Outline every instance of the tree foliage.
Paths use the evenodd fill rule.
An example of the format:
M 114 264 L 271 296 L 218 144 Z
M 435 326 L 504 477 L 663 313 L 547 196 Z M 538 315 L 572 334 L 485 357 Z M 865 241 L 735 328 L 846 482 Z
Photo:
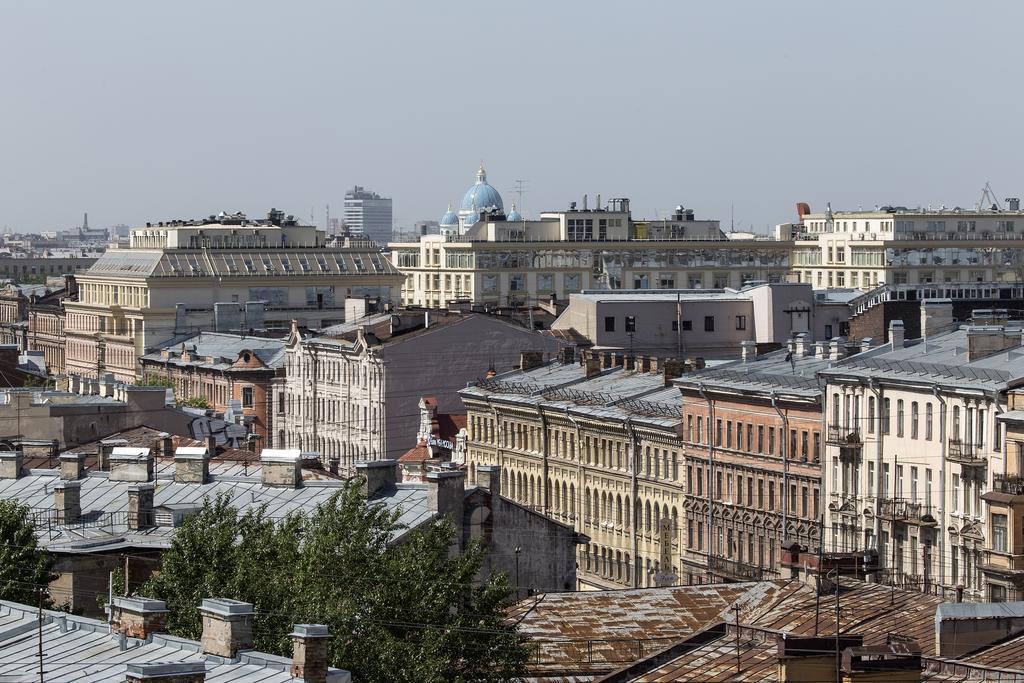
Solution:
M 174 388 L 174 383 L 170 378 L 163 375 L 147 374 L 134 382 L 136 386 L 168 388 Z
M 51 555 L 44 549 L 39 547 L 32 522 L 29 517 L 29 508 L 10 500 L 0 502 L 0 599 L 29 604 L 36 604 L 37 598 L 36 587 L 45 587 L 56 577 L 52 572 L 54 561 Z M 53 603 L 47 600 L 48 605 Z
M 493 681 L 514 679 L 522 673 L 529 651 L 524 639 L 504 619 L 514 592 L 505 574 L 492 575 L 481 583 L 474 581 L 486 552 L 476 544 L 459 554 L 450 553 L 456 528 L 447 520 L 407 530 L 397 523 L 398 513 L 380 505 L 367 505 L 356 481 L 311 512 L 271 521 L 261 509 L 240 514 L 225 498 L 210 500 L 183 524 L 163 560 L 162 569 L 141 592 L 168 602 L 170 633 L 194 639 L 201 635 L 201 618 L 197 608 L 204 597 L 227 597 L 255 604 L 254 647 L 284 656 L 291 656 L 290 632 L 294 623 L 324 623 L 331 629 L 330 658 L 332 665 L 350 670 L 356 680 L 433 681 Z M 401 544 L 389 544 L 396 532 L 405 532 Z
M 211 405 L 205 397 L 195 396 L 178 401 L 179 405 L 193 408 L 206 409 L 210 409 Z

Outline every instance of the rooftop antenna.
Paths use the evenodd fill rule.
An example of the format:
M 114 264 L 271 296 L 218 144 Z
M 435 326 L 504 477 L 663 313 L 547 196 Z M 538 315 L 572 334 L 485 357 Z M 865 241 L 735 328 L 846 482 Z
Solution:
M 523 197 L 527 191 L 528 180 L 518 179 L 514 181 L 513 193 L 514 191 L 517 196 L 517 205 L 521 212 L 522 212 L 524 208 Z
M 987 205 L 996 210 L 1002 210 L 1002 207 L 996 195 L 990 186 L 989 180 L 988 182 L 987 180 L 982 190 L 982 194 L 976 207 L 979 210 L 985 209 Z
M 730 232 L 735 232 L 734 211 L 734 203 L 730 202 Z
M 326 219 L 325 232 L 329 235 L 331 230 L 330 219 L 330 207 L 328 202 L 326 205 Z

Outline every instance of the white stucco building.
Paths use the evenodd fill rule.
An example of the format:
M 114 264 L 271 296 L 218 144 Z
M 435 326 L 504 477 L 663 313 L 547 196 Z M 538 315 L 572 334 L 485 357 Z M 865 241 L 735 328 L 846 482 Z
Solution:
M 953 328 L 951 302 L 935 300 L 922 305 L 922 340 L 904 340 L 902 321 L 891 323 L 889 343 L 846 359 L 819 373 L 825 385 L 826 454 L 824 460 L 826 550 L 851 551 L 876 548 L 885 569 L 880 580 L 952 598 L 961 585 L 968 599 L 987 599 L 982 566 L 988 529 L 983 494 L 992 489 L 994 479 L 1006 474 L 1005 446 L 997 417 L 1006 410 L 1006 389 L 1024 373 L 1020 326 L 1008 326 L 998 313 L 977 311 L 972 325 Z
M 816 288 L 851 287 L 869 290 L 884 283 L 891 285 L 940 283 L 1019 282 L 1024 278 L 1024 214 L 1015 201 L 1008 210 L 994 207 L 969 209 L 882 207 L 867 211 L 832 211 L 830 206 L 822 213 L 810 213 L 806 205 L 801 205 L 801 223 L 781 227 L 781 233 L 793 232 L 792 270 L 801 282 L 810 282 Z

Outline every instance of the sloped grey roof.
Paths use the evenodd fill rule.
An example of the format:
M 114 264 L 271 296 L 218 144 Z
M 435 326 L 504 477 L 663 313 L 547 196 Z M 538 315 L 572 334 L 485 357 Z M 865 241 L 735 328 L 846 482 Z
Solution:
M 52 683 L 88 683 L 125 681 L 128 664 L 194 662 L 205 662 L 206 683 L 290 683 L 295 680 L 290 673 L 291 660 L 255 651 L 241 652 L 237 663 L 230 663 L 218 657 L 208 657 L 202 653 L 198 642 L 160 634 L 154 635 L 151 642 L 126 637 L 123 647 L 117 635 L 109 633 L 109 625 L 100 621 L 53 611 L 44 611 L 42 628 L 43 664 L 46 681 Z M 0 600 L 0 680 L 37 680 L 39 665 L 38 653 L 40 630 L 38 626 L 36 608 Z M 352 679 L 347 671 L 331 668 L 328 679 L 333 683 L 346 683 Z
M 111 249 L 104 253 L 87 271 L 85 275 L 105 275 L 123 277 L 231 277 L 306 276 L 312 278 L 370 275 L 402 275 L 384 255 L 371 249 L 341 248 L 323 248 L 317 249 L 288 248 L 274 249 L 241 249 L 203 250 L 177 249 L 164 251 L 143 249 Z
M 190 337 L 160 345 L 177 355 L 167 359 L 163 358 L 159 350 L 142 356 L 144 360 L 177 365 L 194 365 L 224 370 L 234 363 L 243 351 L 249 351 L 256 355 L 263 364 L 272 369 L 280 368 L 284 361 L 284 351 L 287 341 L 283 338 L 272 338 L 210 332 L 201 332 Z M 203 357 L 185 362 L 178 354 L 183 343 L 193 355 Z M 218 360 L 212 363 L 204 360 L 210 357 Z
M 31 509 L 41 544 L 54 552 L 103 552 L 125 547 L 169 548 L 175 528 L 166 525 L 132 532 L 127 526 L 128 489 L 134 482 L 110 481 L 106 472 L 91 472 L 80 480 L 81 522 L 74 524 L 56 524 L 53 513 L 53 486 L 60 481 L 58 470 L 31 470 L 29 474 L 18 479 L 0 479 L 0 500 L 15 500 Z M 205 499 L 225 495 L 241 512 L 267 505 L 266 515 L 273 519 L 281 519 L 295 512 L 309 512 L 343 489 L 344 482 L 336 480 L 307 480 L 297 489 L 263 486 L 260 477 L 240 475 L 243 465 L 210 465 L 211 480 L 205 484 L 174 483 L 172 476 L 174 466 L 173 462 L 161 462 L 157 474 L 154 507 L 200 507 Z M 427 485 L 401 484 L 395 488 L 370 498 L 370 502 L 383 504 L 390 509 L 401 509 L 400 523 L 412 528 L 433 518 L 427 507 Z M 399 531 L 396 540 L 404 533 Z

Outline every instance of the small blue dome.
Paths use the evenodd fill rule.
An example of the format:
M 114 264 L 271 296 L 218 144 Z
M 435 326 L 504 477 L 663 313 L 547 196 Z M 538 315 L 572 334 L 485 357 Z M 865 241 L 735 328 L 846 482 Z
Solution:
M 456 213 L 452 211 L 451 205 L 449 204 L 447 211 L 440 220 L 439 225 L 443 227 L 450 227 L 458 225 L 458 217 Z
M 497 190 L 486 182 L 486 172 L 482 164 L 477 173 L 477 182 L 466 191 L 460 205 L 460 211 L 478 211 L 493 208 L 503 211 L 503 205 L 501 197 Z
M 506 221 L 511 222 L 520 222 L 524 220 L 523 216 L 517 211 L 514 201 L 511 206 L 511 210 L 506 217 Z

